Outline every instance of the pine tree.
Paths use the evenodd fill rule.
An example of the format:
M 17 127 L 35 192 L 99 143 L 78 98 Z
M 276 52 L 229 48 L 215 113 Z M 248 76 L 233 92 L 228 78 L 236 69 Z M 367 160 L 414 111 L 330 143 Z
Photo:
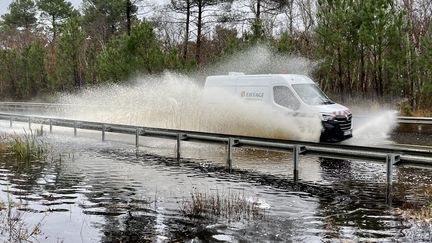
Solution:
M 7 27 L 16 29 L 17 28 L 23 28 L 27 30 L 30 30 L 35 27 L 37 19 L 36 16 L 36 8 L 34 2 L 31 0 L 14 0 L 9 6 L 9 13 L 2 15 L 3 22 L 2 24 Z
M 118 82 L 127 80 L 132 75 L 139 73 L 152 73 L 162 71 L 164 67 L 164 55 L 161 50 L 152 26 L 149 22 L 144 22 L 132 28 L 130 36 L 123 34 L 124 35 L 112 39 L 105 49 L 98 55 L 98 68 L 101 80 L 104 81 Z
M 28 47 L 24 51 L 21 56 L 21 61 L 20 70 L 21 78 L 17 82 L 17 93 L 20 97 L 24 99 L 28 99 L 36 95 L 41 93 L 45 90 L 47 78 L 45 68 L 45 63 L 46 51 L 44 45 L 41 41 L 37 39 Z
M 42 17 L 47 18 L 50 23 L 51 27 L 51 30 L 53 34 L 53 40 L 55 40 L 57 34 L 58 28 L 64 20 L 72 16 L 73 10 L 72 4 L 70 2 L 63 0 L 40 0 L 37 2 L 37 6 L 42 12 Z
M 50 77 L 50 88 L 53 90 L 67 90 L 80 89 L 84 84 L 84 59 L 83 55 L 84 51 L 86 38 L 80 23 L 80 17 L 76 16 L 71 18 L 66 22 L 61 31 L 58 42 L 56 69 L 54 77 Z
M 428 107 L 428 108 L 432 107 L 432 99 L 431 101 L 432 93 L 432 24 L 426 33 L 421 40 L 423 48 L 422 53 L 420 54 L 418 63 L 420 67 L 419 75 L 420 75 L 422 80 L 421 95 L 421 99 L 420 99 L 422 107 Z

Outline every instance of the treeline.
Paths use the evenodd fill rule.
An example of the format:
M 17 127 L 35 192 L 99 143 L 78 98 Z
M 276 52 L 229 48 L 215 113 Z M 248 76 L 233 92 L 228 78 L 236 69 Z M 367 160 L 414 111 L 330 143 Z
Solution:
M 58 91 L 76 91 L 86 86 L 123 81 L 136 74 L 154 74 L 167 70 L 185 72 L 198 69 L 222 57 L 230 55 L 259 43 L 265 43 L 279 53 L 299 55 L 315 60 L 318 64 L 313 74 L 325 90 L 344 97 L 370 97 L 403 101 L 406 109 L 430 109 L 432 102 L 432 2 L 428 0 L 279 0 L 173 0 L 165 5 L 142 0 L 83 0 L 80 10 L 74 9 L 67 0 L 14 0 L 0 20 L 0 93 L 3 99 L 27 100 L 40 95 L 49 95 Z

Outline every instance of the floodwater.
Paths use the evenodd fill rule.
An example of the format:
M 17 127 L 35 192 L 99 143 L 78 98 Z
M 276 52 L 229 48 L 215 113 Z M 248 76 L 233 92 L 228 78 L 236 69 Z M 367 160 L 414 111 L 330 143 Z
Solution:
M 24 223 L 24 228 L 30 231 L 40 222 L 40 230 L 29 238 L 33 241 L 50 242 L 169 242 L 174 241 L 197 242 L 333 242 L 356 241 L 379 242 L 393 241 L 428 242 L 432 240 L 430 225 L 405 219 L 393 209 L 407 203 L 423 203 L 429 199 L 422 196 L 424 191 L 432 185 L 432 170 L 422 168 L 396 167 L 390 197 L 385 182 L 385 166 L 381 163 L 362 161 L 346 161 L 307 156 L 301 156 L 299 182 L 293 182 L 291 154 L 247 149 L 234 149 L 234 171 L 231 175 L 224 169 L 225 151 L 223 146 L 184 143 L 182 147 L 182 161 L 178 163 L 172 159 L 174 152 L 174 142 L 160 139 L 141 138 L 139 150 L 134 147 L 134 136 L 108 134 L 106 142 L 100 142 L 100 133 L 78 130 L 78 137 L 73 137 L 73 130 L 54 127 L 54 133 L 46 135 L 42 138 L 52 147 L 53 153 L 45 160 L 27 165 L 20 164 L 3 155 L 0 159 L 0 198 L 3 202 L 14 201 L 15 212 Z M 229 219 L 217 217 L 192 218 L 182 214 L 181 203 L 189 199 L 194 191 L 223 195 L 239 193 L 249 200 L 258 202 L 262 210 L 262 216 L 258 218 Z M 0 131 L 10 134 L 9 123 L 1 122 Z M 3 230 L 0 234 L 5 242 L 14 239 Z
M 405 167 L 394 167 L 394 184 L 390 188 L 385 185 L 385 166 L 381 163 L 366 161 L 328 159 L 301 155 L 299 181 L 293 182 L 292 154 L 234 148 L 233 174 L 225 171 L 225 147 L 182 142 L 182 162 L 173 161 L 175 142 L 141 137 L 139 150 L 134 147 L 134 136 L 107 134 L 107 142 L 101 142 L 101 133 L 78 130 L 78 137 L 73 137 L 73 129 L 54 127 L 54 133 L 45 135 L 42 139 L 50 146 L 52 151 L 47 159 L 30 164 L 18 163 L 5 154 L 0 154 L 0 241 L 65 242 L 312 242 L 432 242 L 431 225 L 405 219 L 395 208 L 408 204 L 424 204 L 431 200 L 424 194 L 432 189 L 432 169 Z M 58 102 L 75 105 L 62 107 L 49 115 L 85 120 L 226 133 L 318 141 L 321 127 L 319 118 L 312 122 L 292 122 L 294 117 L 278 116 L 259 106 L 244 105 L 236 99 L 220 94 L 212 94 L 224 100 L 225 105 L 219 109 L 205 105 L 208 94 L 201 89 L 203 80 L 170 73 L 166 73 L 158 77 L 141 77 L 134 83 L 91 88 L 76 94 L 63 94 Z M 345 142 L 349 144 L 379 146 L 432 146 L 430 133 L 417 127 L 398 130 L 391 135 L 396 119 L 395 112 L 384 109 L 371 116 L 371 106 L 362 109 L 371 119 L 365 119 L 364 123 L 354 121 L 354 138 Z M 292 73 L 309 74 L 313 69 L 314 63 L 306 59 L 275 55 L 267 48 L 257 46 L 206 71 L 217 74 L 238 71 L 249 73 Z M 240 194 L 250 202 L 256 202 L 261 209 L 259 217 L 229 218 L 210 216 L 196 218 L 184 215 L 181 208 L 195 192 L 226 196 Z M 0 133 L 21 133 L 28 124 L 14 124 L 15 131 L 9 129 L 9 122 L 0 122 Z M 38 114 L 25 109 L 26 114 Z

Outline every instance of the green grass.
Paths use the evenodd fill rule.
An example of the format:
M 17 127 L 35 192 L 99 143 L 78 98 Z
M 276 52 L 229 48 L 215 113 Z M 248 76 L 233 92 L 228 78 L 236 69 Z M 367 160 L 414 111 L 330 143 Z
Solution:
M 47 145 L 39 138 L 30 131 L 30 133 L 25 132 L 23 135 L 14 135 L 10 136 L 10 139 L 8 149 L 11 153 L 15 155 L 16 159 L 23 162 L 31 162 L 37 160 L 45 159 L 47 152 Z

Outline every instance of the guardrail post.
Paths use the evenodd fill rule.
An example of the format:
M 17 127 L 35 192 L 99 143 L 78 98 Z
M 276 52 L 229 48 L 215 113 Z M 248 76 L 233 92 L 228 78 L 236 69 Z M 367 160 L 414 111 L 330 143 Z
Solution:
M 49 121 L 49 129 L 51 134 L 52 132 L 52 128 L 53 128 L 52 124 L 52 120 L 50 118 Z
M 179 133 L 177 134 L 176 143 L 176 158 L 177 162 L 180 162 L 180 155 L 181 157 L 180 150 L 181 136 L 183 136 Z
M 232 153 L 233 139 L 231 138 L 229 138 L 227 144 L 227 167 L 230 174 L 232 171 Z
M 392 183 L 393 169 L 393 165 L 395 164 L 396 160 L 396 155 L 392 154 L 387 154 L 386 159 L 386 180 L 389 185 L 393 184 Z
M 31 118 L 29 116 L 28 120 L 28 124 L 30 131 L 31 129 Z
M 387 183 L 386 190 L 386 204 L 389 204 L 387 205 L 392 206 L 392 185 L 388 184 Z
M 77 133 L 76 128 L 76 121 L 74 121 L 74 136 L 75 138 Z
M 13 117 L 11 115 L 10 120 L 10 126 L 12 129 L 13 125 Z
M 298 181 L 299 177 L 298 179 L 299 172 L 298 167 L 299 163 L 300 147 L 299 145 L 294 145 L 293 150 L 293 162 L 294 164 L 293 169 L 293 173 L 294 181 Z
M 135 143 L 137 149 L 139 146 L 139 141 L 140 129 L 137 128 L 136 130 L 135 139 Z
M 102 142 L 106 141 L 105 140 L 105 131 L 106 129 L 105 124 L 102 124 Z
M 43 136 L 43 125 L 41 125 L 40 130 L 40 135 Z
M 105 131 L 106 129 L 105 124 L 102 124 L 102 141 L 105 141 Z

